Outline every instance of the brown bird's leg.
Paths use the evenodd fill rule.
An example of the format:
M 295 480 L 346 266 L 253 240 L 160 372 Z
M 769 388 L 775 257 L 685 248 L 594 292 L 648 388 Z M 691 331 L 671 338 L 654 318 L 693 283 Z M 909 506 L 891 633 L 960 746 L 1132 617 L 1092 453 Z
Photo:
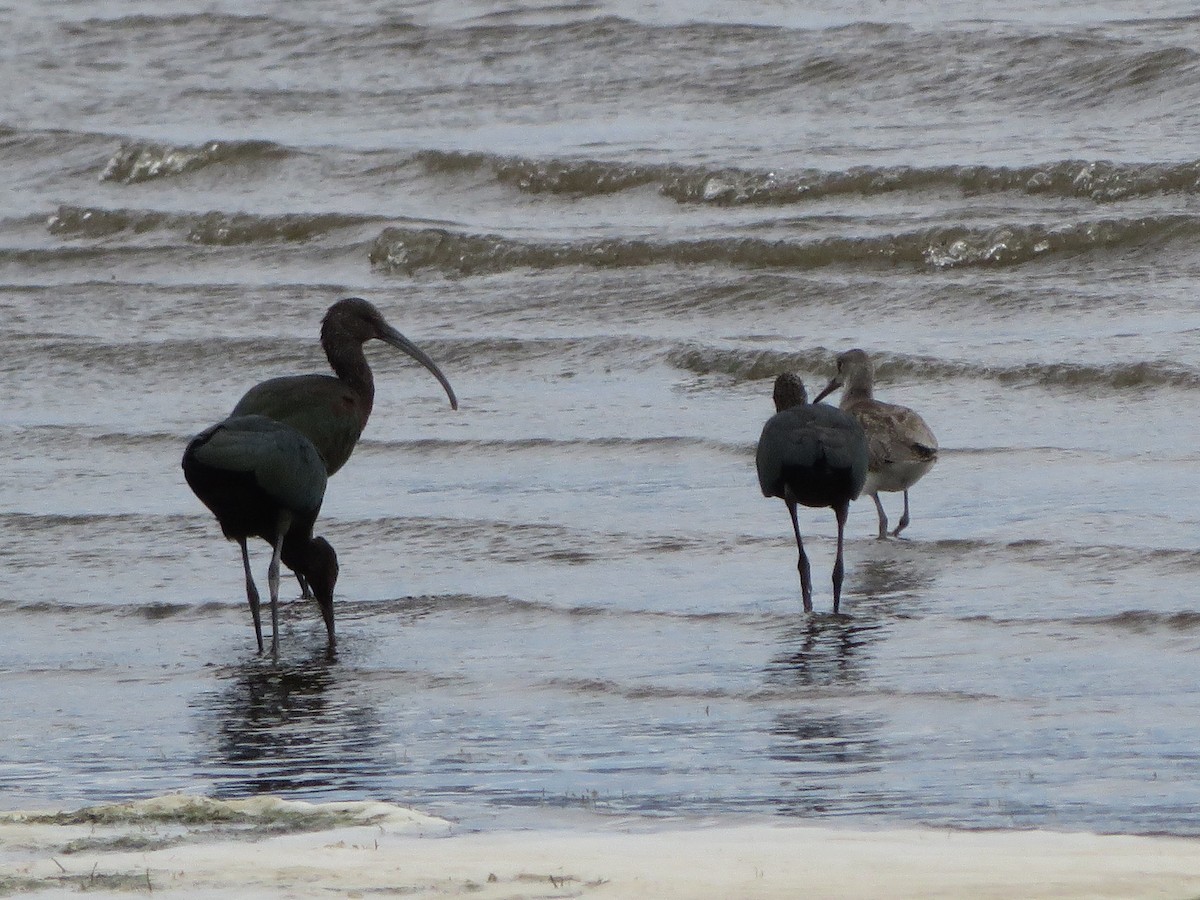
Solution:
M 901 531 L 907 527 L 909 523 L 909 502 L 908 491 L 904 490 L 903 494 L 904 500 L 904 510 L 901 518 L 895 530 L 891 532 L 893 537 L 898 537 Z
M 879 498 L 878 491 L 872 497 L 875 503 L 878 515 L 879 530 L 878 533 L 878 539 L 883 540 L 887 539 L 888 535 L 888 519 L 883 506 Z
M 810 566 L 803 545 L 798 524 L 796 502 L 784 499 L 793 525 L 798 551 L 798 569 L 801 581 L 803 606 L 806 612 L 812 612 L 812 592 Z
M 313 599 L 314 595 L 305 577 L 299 572 L 294 573 L 301 590 L 301 599 Z
M 280 560 L 283 542 L 288 529 L 291 523 L 291 514 L 286 511 L 280 511 L 277 527 L 277 536 L 274 546 L 272 558 L 268 571 L 268 577 L 271 599 L 272 631 L 272 646 L 271 653 L 273 658 L 278 659 L 279 641 L 278 599 L 280 575 Z
M 262 634 L 260 612 L 260 598 L 252 576 L 246 540 L 243 538 L 238 540 L 240 546 L 245 575 L 247 596 L 252 616 L 259 653 L 263 652 L 264 647 Z
M 832 575 L 834 600 L 833 610 L 836 615 L 839 611 L 840 597 L 844 574 L 843 551 L 843 544 L 844 528 L 848 515 L 849 502 L 845 501 L 834 507 L 837 524 L 837 544 L 836 559 Z

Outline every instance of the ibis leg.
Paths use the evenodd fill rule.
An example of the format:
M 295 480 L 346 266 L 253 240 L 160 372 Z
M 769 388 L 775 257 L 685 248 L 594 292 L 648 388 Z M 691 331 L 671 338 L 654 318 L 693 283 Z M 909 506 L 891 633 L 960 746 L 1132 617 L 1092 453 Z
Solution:
M 878 531 L 878 539 L 885 540 L 888 536 L 888 519 L 883 506 L 879 498 L 878 492 L 872 495 L 877 510 L 879 530 Z
M 848 515 L 848 501 L 835 506 L 834 510 L 837 522 L 837 540 L 836 559 L 832 575 L 834 604 L 833 609 L 835 614 L 839 612 L 840 597 L 844 574 L 843 552 L 844 534 L 844 528 Z
M 812 612 L 812 591 L 810 567 L 803 545 L 798 523 L 796 503 L 785 499 L 793 526 L 798 550 L 798 569 L 801 581 L 803 606 L 806 612 Z
M 252 576 L 246 540 L 242 538 L 238 542 L 240 546 L 245 576 L 247 596 L 251 612 L 259 652 L 261 653 L 264 647 L 262 634 L 260 612 L 260 598 Z
M 273 550 L 272 558 L 268 572 L 268 577 L 271 597 L 272 637 L 271 653 L 273 658 L 278 658 L 279 640 L 278 600 L 280 576 L 280 560 L 284 539 L 291 522 L 291 514 L 285 511 L 280 513 L 277 531 L 277 535 Z
M 904 508 L 902 516 L 896 528 L 892 533 L 893 538 L 899 536 L 900 532 L 907 527 L 910 521 L 909 512 L 909 500 L 908 491 L 904 490 L 903 494 L 904 502 Z
M 272 631 L 271 653 L 273 658 L 278 658 L 279 640 L 278 598 L 280 575 L 279 577 L 280 558 L 283 536 L 279 535 L 274 548 L 271 562 L 268 571 L 268 579 L 270 592 Z

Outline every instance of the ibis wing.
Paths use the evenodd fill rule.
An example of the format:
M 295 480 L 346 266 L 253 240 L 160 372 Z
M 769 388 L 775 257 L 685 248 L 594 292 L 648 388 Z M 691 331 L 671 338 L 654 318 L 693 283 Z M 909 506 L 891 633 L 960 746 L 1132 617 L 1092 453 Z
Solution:
M 785 471 L 820 466 L 844 471 L 856 497 L 866 478 L 867 462 L 866 440 L 861 427 L 850 417 L 831 407 L 811 405 L 784 410 L 772 417 L 765 425 L 757 448 L 756 461 L 761 489 L 765 496 L 783 496 Z
M 208 430 L 197 438 L 191 451 L 198 462 L 206 466 L 232 472 L 252 473 L 258 486 L 286 507 L 295 510 L 308 510 L 320 508 L 327 480 L 324 462 L 312 443 L 295 429 L 262 416 L 241 416 L 231 418 Z
M 230 416 L 260 415 L 286 424 L 297 430 L 312 442 L 325 461 L 328 474 L 332 475 L 346 463 L 362 431 L 371 408 L 361 406 L 353 392 L 336 377 L 317 374 L 295 376 L 284 376 L 265 381 L 251 388 L 236 405 Z
M 867 437 L 861 425 L 852 417 L 832 407 L 816 406 L 812 408 L 818 420 L 825 457 L 831 467 L 845 470 L 853 498 L 857 498 L 865 482 L 868 469 L 868 446 Z
M 797 407 L 776 414 L 769 419 L 764 427 L 757 446 L 756 464 L 760 487 L 764 496 L 783 496 L 785 468 L 810 463 L 821 450 L 817 431 L 811 427 L 811 418 L 804 407 Z
M 230 414 L 230 418 L 257 414 L 278 421 L 285 421 L 303 413 L 314 405 L 314 398 L 322 399 L 328 394 L 341 394 L 345 388 L 336 377 L 320 374 L 273 377 L 256 385 L 244 394 Z

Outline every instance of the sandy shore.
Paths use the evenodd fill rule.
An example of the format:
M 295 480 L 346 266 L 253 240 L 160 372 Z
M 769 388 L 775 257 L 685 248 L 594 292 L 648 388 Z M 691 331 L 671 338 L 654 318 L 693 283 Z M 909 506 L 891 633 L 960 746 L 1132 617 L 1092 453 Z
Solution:
M 58 816 L 13 812 L 0 817 L 0 894 L 123 896 L 142 891 L 165 897 L 366 897 L 370 896 L 516 898 L 1089 898 L 1200 898 L 1200 840 L 1033 832 L 964 833 L 931 829 L 867 830 L 766 825 L 638 830 L 590 829 L 463 832 L 452 823 L 386 804 L 300 804 L 265 798 L 224 803 L 197 798 L 173 797 Z

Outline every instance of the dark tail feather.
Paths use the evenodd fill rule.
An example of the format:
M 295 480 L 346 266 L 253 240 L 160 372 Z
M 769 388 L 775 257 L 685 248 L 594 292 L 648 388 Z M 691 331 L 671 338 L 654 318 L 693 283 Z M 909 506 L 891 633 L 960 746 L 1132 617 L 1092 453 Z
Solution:
M 934 447 L 930 447 L 917 443 L 911 445 L 917 456 L 922 459 L 929 460 L 936 459 L 938 452 L 938 448 Z

